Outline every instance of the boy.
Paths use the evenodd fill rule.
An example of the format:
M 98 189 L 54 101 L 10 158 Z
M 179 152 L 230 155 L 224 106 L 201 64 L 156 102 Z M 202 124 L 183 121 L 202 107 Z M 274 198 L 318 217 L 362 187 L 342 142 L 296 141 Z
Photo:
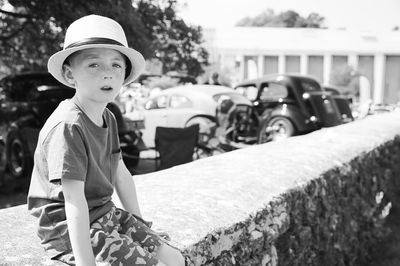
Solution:
M 122 86 L 133 81 L 144 68 L 144 59 L 140 53 L 128 47 L 124 31 L 116 21 L 102 16 L 90 15 L 77 20 L 67 28 L 63 50 L 53 55 L 48 61 L 48 70 L 60 82 L 77 90 L 74 97 L 61 103 L 49 118 L 41 130 L 34 158 L 34 165 L 28 197 L 28 208 L 34 216 L 38 217 L 38 234 L 45 249 L 52 258 L 73 265 L 184 265 L 184 259 L 178 250 L 170 246 L 142 220 L 134 182 L 121 157 L 115 117 L 106 108 L 107 103 L 114 100 Z M 115 187 L 124 210 L 116 208 L 111 199 Z

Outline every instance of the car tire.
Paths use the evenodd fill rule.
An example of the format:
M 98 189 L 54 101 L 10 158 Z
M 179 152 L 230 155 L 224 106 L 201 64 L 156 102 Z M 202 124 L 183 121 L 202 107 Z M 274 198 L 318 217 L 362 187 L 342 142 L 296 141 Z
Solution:
M 191 119 L 186 123 L 185 127 L 188 127 L 197 124 L 199 125 L 199 141 L 205 143 L 207 143 L 210 137 L 212 137 L 212 131 L 213 127 L 215 124 L 216 123 L 209 118 L 205 117 L 196 117 Z
M 6 144 L 6 153 L 7 169 L 10 175 L 15 179 L 28 178 L 32 169 L 33 165 L 33 159 L 30 154 L 27 143 L 22 137 L 18 130 L 11 130 L 8 134 Z
M 264 121 L 261 126 L 260 129 L 258 139 L 258 143 L 263 143 L 271 141 L 277 141 L 285 139 L 294 135 L 295 135 L 296 131 L 296 130 L 293 124 L 288 118 L 282 117 L 273 117 L 272 119 Z
M 186 123 L 185 127 L 188 127 L 197 124 L 199 125 L 199 133 L 198 146 L 196 151 L 194 155 L 194 159 L 197 159 L 211 156 L 211 154 L 209 150 L 208 149 L 208 144 L 209 140 L 213 137 L 213 129 L 215 125 L 215 123 L 212 119 L 205 117 L 195 117 L 191 119 Z

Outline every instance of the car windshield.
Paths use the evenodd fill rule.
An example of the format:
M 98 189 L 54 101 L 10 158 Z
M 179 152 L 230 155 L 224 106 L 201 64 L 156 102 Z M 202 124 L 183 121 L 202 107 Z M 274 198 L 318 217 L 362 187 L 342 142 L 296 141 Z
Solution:
M 235 90 L 236 91 L 242 95 L 244 96 L 251 101 L 252 101 L 256 100 L 258 92 L 258 90 L 255 84 L 249 84 L 251 85 L 247 85 L 236 87 Z
M 243 102 L 244 97 L 246 99 L 244 96 L 238 93 L 233 93 L 225 92 L 227 93 L 222 93 L 214 95 L 213 98 L 217 103 L 220 98 L 220 97 L 225 96 L 229 96 L 231 100 L 233 100 L 235 102 Z
M 305 92 L 309 92 L 322 91 L 321 87 L 318 82 L 312 81 L 313 80 L 302 79 L 300 82 Z

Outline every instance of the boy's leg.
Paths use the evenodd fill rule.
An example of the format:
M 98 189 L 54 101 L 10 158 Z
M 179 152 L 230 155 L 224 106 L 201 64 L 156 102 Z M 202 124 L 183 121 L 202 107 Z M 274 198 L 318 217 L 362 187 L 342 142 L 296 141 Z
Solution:
M 155 257 L 167 265 L 182 266 L 186 265 L 185 264 L 184 258 L 182 255 L 180 251 L 166 244 L 162 244 L 158 249 L 156 254 Z
M 185 265 L 183 257 L 181 253 L 178 249 L 171 246 L 163 239 L 156 233 L 146 225 L 134 217 L 130 214 L 122 210 L 117 209 L 116 215 L 120 220 L 121 227 L 119 232 L 125 234 L 135 242 L 137 243 L 156 258 L 166 265 L 181 266 Z
M 136 266 L 156 266 L 163 265 L 157 258 L 147 251 L 141 247 L 136 243 L 125 240 L 118 237 L 108 237 L 103 246 L 100 250 L 98 249 L 99 252 L 95 252 L 96 260 L 96 264 L 103 265 L 100 263 L 104 263 L 104 265 L 113 265 Z
M 90 230 L 92 245 L 96 260 L 101 266 L 103 262 L 106 265 L 123 265 L 136 266 L 134 265 L 149 266 L 161 265 L 156 257 L 150 252 L 141 246 L 121 231 L 121 226 L 119 223 L 119 214 L 114 207 L 111 211 L 93 223 Z

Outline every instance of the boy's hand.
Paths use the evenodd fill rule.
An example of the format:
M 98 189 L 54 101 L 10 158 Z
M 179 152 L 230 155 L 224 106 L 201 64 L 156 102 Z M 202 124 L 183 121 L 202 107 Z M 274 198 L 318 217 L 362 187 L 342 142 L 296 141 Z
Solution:
M 153 231 L 154 233 L 160 237 L 168 241 L 172 240 L 171 239 L 168 233 L 164 231 L 154 230 Z M 134 214 L 132 214 L 137 220 L 141 222 L 149 228 L 151 228 L 153 223 L 154 222 L 144 220 L 143 218 L 138 216 Z
M 168 241 L 172 240 L 171 239 L 168 233 L 164 231 L 154 231 L 157 235 L 164 239 Z

